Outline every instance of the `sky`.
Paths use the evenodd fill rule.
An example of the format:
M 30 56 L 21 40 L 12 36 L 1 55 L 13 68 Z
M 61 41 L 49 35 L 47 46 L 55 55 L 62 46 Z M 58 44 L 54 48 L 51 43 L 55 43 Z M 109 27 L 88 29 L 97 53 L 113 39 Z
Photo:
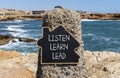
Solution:
M 107 13 L 120 12 L 120 0 L 1 0 L 0 3 L 0 9 L 12 9 L 27 10 L 43 10 L 52 9 L 56 6 L 62 6 L 62 7 L 74 10 L 80 10 L 90 12 L 96 12 Z

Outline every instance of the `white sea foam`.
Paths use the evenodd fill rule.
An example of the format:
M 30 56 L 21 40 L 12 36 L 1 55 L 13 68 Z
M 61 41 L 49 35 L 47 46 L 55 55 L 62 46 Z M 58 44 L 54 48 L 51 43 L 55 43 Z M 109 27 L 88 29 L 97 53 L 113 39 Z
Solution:
M 25 26 L 23 25 L 6 25 L 6 27 L 18 28 L 23 27 Z
M 14 41 L 19 42 L 19 40 L 17 39 L 13 39 Z
M 20 25 L 10 25 L 8 26 L 7 26 L 6 30 L 8 30 L 10 32 L 8 33 L 15 37 L 20 36 L 18 35 L 22 35 L 26 32 L 28 31 L 21 28 L 19 28 L 24 26 Z
M 20 28 L 14 26 L 10 26 L 6 29 L 9 31 L 13 31 L 22 32 L 26 32 L 26 31 Z
M 19 37 L 25 38 L 23 37 L 28 38 L 32 38 L 28 35 L 30 34 L 22 34 L 20 35 L 19 33 Z
M 100 21 L 102 20 L 90 19 L 83 19 L 80 21 Z
M 25 52 L 29 52 L 27 50 L 31 47 L 35 47 L 32 45 L 30 45 L 35 43 L 29 43 L 21 42 L 17 39 L 13 39 L 17 42 L 12 42 L 12 40 L 8 42 L 10 43 L 3 45 L 0 46 L 1 49 L 10 50 L 20 50 L 25 53 Z M 28 45 L 29 45 L 29 46 L 28 47 Z
M 25 21 L 23 20 L 12 20 L 8 21 L 0 21 L 0 23 L 19 23 Z
M 112 38 L 111 45 L 112 43 L 120 45 L 120 38 Z
M 7 30 L 9 34 L 10 34 L 15 37 L 21 37 L 30 38 L 32 37 L 28 34 L 26 34 L 26 32 L 31 31 L 33 30 L 27 30 L 20 28 L 25 26 L 23 25 L 9 25 L 5 27 L 8 27 L 3 29 L 6 30 Z
M 81 19 L 81 21 L 120 21 L 120 20 L 103 20 L 91 19 Z
M 91 39 L 94 40 L 101 40 L 110 41 L 111 39 L 112 38 L 101 36 L 95 36 Z
M 14 43 L 14 42 L 11 41 L 13 40 L 9 41 L 9 43 L 4 45 L 1 45 L 0 48 L 10 49 L 16 46 L 17 45 L 19 45 L 19 41 L 15 40 L 18 41 Z
M 23 20 L 14 20 L 15 23 L 19 23 L 25 21 Z
M 83 34 L 84 37 L 89 36 L 96 36 L 93 34 L 89 33 L 87 34 Z
M 102 36 L 98 36 L 94 34 L 89 33 L 87 34 L 83 34 L 83 37 L 92 37 L 92 40 L 101 40 L 110 41 L 111 39 L 112 38 Z

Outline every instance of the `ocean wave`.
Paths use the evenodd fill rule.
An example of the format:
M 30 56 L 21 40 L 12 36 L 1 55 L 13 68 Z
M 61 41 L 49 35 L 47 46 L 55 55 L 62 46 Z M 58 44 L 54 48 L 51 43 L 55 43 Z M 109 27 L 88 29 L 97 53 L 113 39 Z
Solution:
M 83 34 L 83 37 L 91 37 L 91 39 L 92 41 L 97 40 L 101 40 L 110 41 L 111 39 L 112 38 L 102 36 L 98 36 L 94 34 L 89 33 L 87 34 Z
M 112 38 L 110 43 L 113 44 L 115 44 L 120 45 L 120 38 Z
M 24 27 L 24 25 L 6 25 L 6 27 L 10 27 L 17 28 Z
M 100 21 L 102 20 L 90 19 L 83 19 L 80 21 Z
M 31 38 L 29 34 L 20 34 L 16 36 L 23 38 L 28 38 L 32 39 L 32 36 Z
M 5 29 L 9 32 L 8 33 L 15 37 L 19 37 L 17 36 L 22 35 L 26 32 L 28 31 L 21 28 L 19 28 L 24 26 L 20 25 L 10 25 Z
M 8 21 L 0 21 L 0 23 L 19 23 L 25 21 L 23 20 L 12 20 Z
M 14 39 L 16 42 L 15 43 L 11 41 L 13 40 L 9 41 L 9 43 L 4 45 L 2 45 L 0 47 L 1 48 L 9 49 L 13 48 L 17 45 L 19 45 L 19 43 L 22 43 L 18 41 L 20 40 Z
M 89 33 L 87 34 L 83 34 L 83 37 L 94 36 L 96 35 Z
M 7 30 L 10 31 L 22 32 L 26 32 L 28 31 L 21 29 L 23 28 L 18 28 L 21 26 L 15 25 L 10 25 L 12 26 L 8 26 Z
M 111 39 L 112 38 L 101 36 L 95 36 L 91 39 L 94 40 L 99 40 L 110 41 Z
M 12 40 L 8 42 L 10 43 L 3 45 L 0 46 L 1 49 L 8 50 L 16 50 L 24 53 L 31 52 L 33 49 L 37 49 L 33 47 L 35 47 L 35 43 L 29 43 L 21 42 L 17 39 L 15 39 L 13 40 L 17 42 L 13 42 Z M 32 50 L 31 49 L 32 47 Z
M 15 23 L 19 23 L 25 21 L 23 20 L 14 20 Z
M 91 19 L 81 19 L 81 21 L 120 21 L 120 20 L 103 20 Z
M 29 38 L 35 38 L 33 37 L 34 33 L 31 37 L 30 34 L 31 36 L 30 32 L 36 31 L 35 32 L 39 30 L 34 30 L 24 29 L 22 28 L 26 25 L 7 25 L 6 27 L 8 28 L 4 28 L 1 30 L 6 30 L 9 34 L 15 37 Z M 28 34 L 28 32 L 29 32 L 29 33 Z

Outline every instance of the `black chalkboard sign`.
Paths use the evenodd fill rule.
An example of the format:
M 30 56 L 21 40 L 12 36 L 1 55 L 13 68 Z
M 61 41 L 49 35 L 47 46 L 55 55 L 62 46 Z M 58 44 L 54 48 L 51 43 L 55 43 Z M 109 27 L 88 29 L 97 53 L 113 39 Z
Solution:
M 37 41 L 37 45 L 41 47 L 41 59 L 40 57 L 41 61 L 41 64 L 74 64 L 78 63 L 79 56 L 75 53 L 75 49 L 80 46 L 79 45 L 79 44 L 73 37 L 73 36 L 66 31 L 63 26 L 60 26 L 53 31 L 49 31 L 49 28 L 44 28 L 46 27 L 41 28 L 44 30 L 42 30 L 43 32 L 42 37 L 41 39 Z

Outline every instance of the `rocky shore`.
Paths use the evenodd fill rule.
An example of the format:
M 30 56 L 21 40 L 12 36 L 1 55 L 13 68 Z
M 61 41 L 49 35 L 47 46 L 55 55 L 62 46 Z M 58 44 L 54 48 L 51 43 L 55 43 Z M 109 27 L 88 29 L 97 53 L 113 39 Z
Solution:
M 0 35 L 0 45 L 3 45 L 9 43 L 9 41 L 16 42 L 16 39 L 21 42 L 35 42 L 36 40 L 35 39 L 23 38 L 15 37 L 8 35 Z
M 82 19 L 90 19 L 103 20 L 120 20 L 120 13 L 81 13 L 80 15 Z
M 21 10 L 9 9 L 0 9 L 0 21 L 14 20 L 20 20 L 33 19 L 42 19 L 42 15 L 40 14 L 34 14 L 36 15 L 32 14 L 32 11 Z
M 87 78 L 119 78 L 120 76 L 120 55 L 119 53 L 104 51 L 100 52 L 100 51 L 93 52 L 89 51 L 84 51 L 83 46 L 83 44 L 81 34 L 79 27 L 81 28 L 79 24 L 80 24 L 79 20 L 80 22 L 79 14 L 75 12 L 67 10 L 61 11 L 61 9 L 57 9 L 57 11 L 55 9 L 52 13 L 52 11 L 49 11 L 50 18 L 54 18 L 52 19 L 49 19 L 47 14 L 46 16 L 45 14 L 43 26 L 50 26 L 51 30 L 53 30 L 58 24 L 65 26 L 69 32 L 71 32 L 75 38 L 76 39 L 78 39 L 81 44 L 79 48 L 76 51 L 80 56 L 79 62 L 77 66 L 73 66 L 73 65 L 65 67 L 57 65 L 46 65 L 42 66 L 43 73 L 45 78 L 59 78 L 64 77 L 62 78 L 72 77 L 77 78 L 85 76 L 84 77 Z M 42 59 L 39 59 L 39 63 L 38 62 L 38 54 L 34 53 L 26 54 L 21 54 L 20 52 L 12 51 L 8 51 L 0 50 L 0 78 L 36 78 L 37 65 L 39 64 L 39 67 L 40 69 L 40 60 Z M 2 45 L 6 44 L 11 41 L 14 42 L 18 41 L 23 42 L 34 42 L 37 40 L 26 38 L 24 38 L 14 37 L 10 35 L 0 35 L 0 45 Z M 94 19 L 109 20 L 113 19 L 114 20 L 119 19 L 119 14 L 115 17 L 114 15 L 101 15 L 97 14 L 93 15 L 87 13 L 85 13 L 89 15 L 82 15 L 81 17 L 85 19 Z M 39 18 L 36 14 L 31 17 L 31 15 L 27 14 L 29 15 L 21 15 L 20 18 L 19 17 L 19 15 L 15 15 L 13 16 L 12 20 L 17 19 L 18 19 Z M 8 15 L 8 18 L 4 20 L 11 20 Z M 64 14 L 64 13 L 68 13 L 68 15 Z M 57 12 L 61 12 L 57 14 L 56 12 Z M 64 15 L 68 16 L 66 18 Z M 56 20 L 55 18 L 57 17 L 58 17 Z M 4 18 L 3 16 L 2 21 Z M 68 27 L 66 26 L 70 26 L 71 27 Z M 61 19 L 59 19 L 60 16 Z M 62 21 L 59 20 L 63 19 L 62 20 Z M 40 72 L 40 71 L 41 70 L 37 71 Z M 86 75 L 86 72 L 88 74 Z M 58 15 L 54 15 L 55 14 L 56 14 Z M 42 74 L 37 74 L 40 75 Z M 75 17 L 74 15 L 75 13 Z M 40 16 L 39 14 L 38 16 Z M 63 16 L 61 16 L 62 14 Z M 53 16 L 57 16 L 55 17 Z M 106 16 L 106 18 L 104 17 Z M 62 18 L 64 17 L 64 19 Z M 71 18 L 72 16 L 72 20 Z M 14 17 L 15 16 L 15 19 Z M 66 19 L 67 18 L 67 21 Z M 75 21 L 77 22 L 74 22 Z M 40 58 L 40 55 L 39 56 Z
M 36 78 L 37 63 L 38 59 L 38 54 L 34 53 L 30 53 L 30 54 L 23 55 L 18 52 L 14 51 L 8 51 L 0 50 L 0 78 L 15 78 L 19 77 L 20 78 Z M 118 53 L 105 51 L 101 52 L 98 51 L 94 52 L 88 51 L 83 52 L 85 53 L 84 56 L 85 56 L 87 72 L 88 78 L 119 78 L 120 76 L 120 54 Z
M 80 13 L 81 18 L 84 19 L 89 19 L 102 20 L 120 20 L 120 13 Z M 34 14 L 30 15 L 10 15 L 0 16 L 0 21 L 14 20 L 24 20 L 29 19 L 42 20 L 43 16 L 39 14 Z
M 33 19 L 37 20 L 41 20 L 42 18 L 42 16 L 40 15 L 7 15 L 1 16 L 0 14 L 0 21 L 4 21 L 13 20 L 21 20 L 32 19 L 35 20 Z

